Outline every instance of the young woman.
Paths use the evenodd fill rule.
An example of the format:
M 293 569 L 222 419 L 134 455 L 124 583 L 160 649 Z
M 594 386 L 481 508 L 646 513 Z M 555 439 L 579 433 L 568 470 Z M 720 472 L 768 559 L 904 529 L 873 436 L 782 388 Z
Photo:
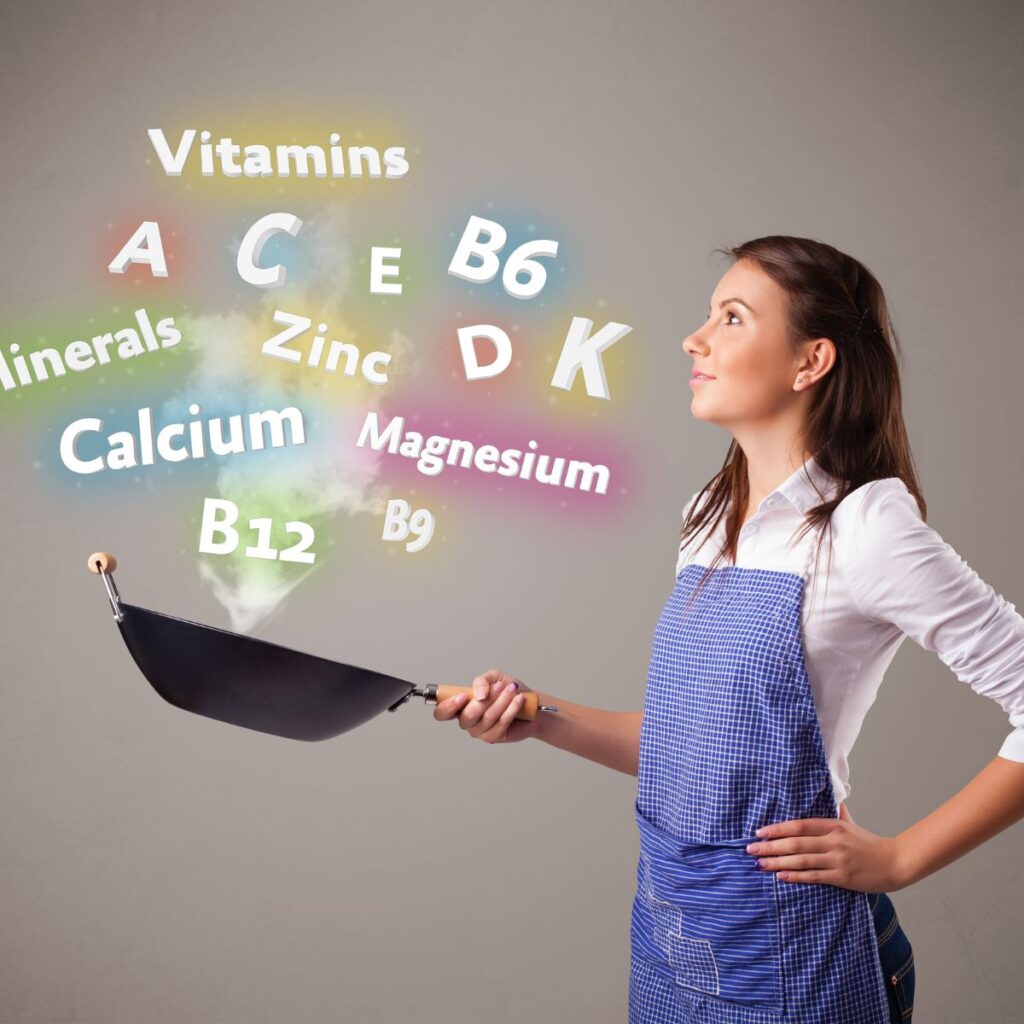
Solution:
M 697 418 L 722 425 L 733 437 L 723 468 L 684 508 L 676 581 L 654 632 L 644 711 L 620 713 L 586 707 L 540 691 L 561 713 L 516 721 L 525 684 L 496 669 L 474 679 L 474 697 L 444 701 L 433 712 L 489 744 L 536 738 L 639 778 L 635 812 L 640 835 L 637 888 L 631 916 L 630 1024 L 701 1022 L 751 1024 L 875 1024 L 911 1020 L 914 991 L 913 952 L 887 894 L 928 876 L 1024 816 L 1024 618 L 976 575 L 927 523 L 901 411 L 898 347 L 881 286 L 860 262 L 823 242 L 773 235 L 724 251 L 733 261 L 715 290 L 706 322 L 682 342 L 693 363 L 691 411 Z M 907 634 L 939 658 L 976 691 L 1000 702 L 1014 728 L 990 763 L 959 794 L 895 837 L 878 836 L 855 823 L 848 810 L 848 756 L 888 665 Z M 827 533 L 826 571 L 819 569 Z

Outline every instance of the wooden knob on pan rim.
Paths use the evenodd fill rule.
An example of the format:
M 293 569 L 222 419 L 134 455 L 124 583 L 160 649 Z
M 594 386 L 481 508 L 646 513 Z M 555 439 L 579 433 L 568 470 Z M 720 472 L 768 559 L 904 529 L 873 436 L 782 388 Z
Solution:
M 101 571 L 109 574 L 116 570 L 117 564 L 117 560 L 113 554 L 102 552 L 96 552 L 89 556 L 88 563 L 88 567 L 90 571 L 99 575 Z

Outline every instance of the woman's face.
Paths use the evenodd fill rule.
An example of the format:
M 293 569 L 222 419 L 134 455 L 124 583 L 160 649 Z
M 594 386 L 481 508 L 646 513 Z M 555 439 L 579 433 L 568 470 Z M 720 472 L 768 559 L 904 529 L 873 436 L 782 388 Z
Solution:
M 682 342 L 683 350 L 694 359 L 693 368 L 714 378 L 709 380 L 691 378 L 689 385 L 692 392 L 691 411 L 695 417 L 730 428 L 748 425 L 762 427 L 784 416 L 802 414 L 807 385 L 820 375 L 804 348 L 794 353 L 787 339 L 785 291 L 752 261 L 740 259 L 723 275 L 711 298 L 710 313 L 705 322 Z M 801 372 L 806 379 L 793 389 Z

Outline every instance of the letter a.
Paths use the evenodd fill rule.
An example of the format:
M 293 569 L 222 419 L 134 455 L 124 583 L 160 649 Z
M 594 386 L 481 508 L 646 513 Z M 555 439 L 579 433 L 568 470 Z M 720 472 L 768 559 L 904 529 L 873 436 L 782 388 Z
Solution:
M 158 223 L 154 221 L 144 221 L 110 264 L 108 268 L 110 273 L 124 274 L 129 263 L 150 264 L 153 277 L 167 277 L 168 273 L 164 251 L 162 245 Z

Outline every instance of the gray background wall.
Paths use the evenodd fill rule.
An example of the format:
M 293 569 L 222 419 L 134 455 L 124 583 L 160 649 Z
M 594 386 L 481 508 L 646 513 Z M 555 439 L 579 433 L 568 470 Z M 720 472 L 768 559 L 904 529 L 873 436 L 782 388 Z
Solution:
M 562 231 L 574 278 L 564 308 L 599 318 L 598 298 L 633 328 L 609 374 L 612 402 L 580 401 L 564 430 L 613 437 L 630 458 L 630 500 L 589 518 L 492 500 L 452 502 L 445 533 L 421 559 L 385 557 L 378 516 L 354 515 L 334 522 L 346 553 L 296 589 L 256 634 L 279 643 L 429 681 L 465 682 L 494 665 L 574 702 L 621 710 L 640 708 L 652 628 L 671 584 L 680 506 L 721 463 L 729 437 L 689 416 L 688 364 L 678 343 L 699 321 L 722 268 L 710 249 L 774 231 L 820 237 L 862 258 L 886 285 L 905 350 L 906 416 L 934 527 L 1009 601 L 1024 596 L 1020 313 L 1021 8 L 1011 3 L 287 3 L 55 3 L 8 5 L 0 38 L 4 344 L 60 309 L 70 325 L 117 291 L 104 269 L 115 250 L 106 226 L 155 209 L 188 228 L 187 271 L 168 309 L 200 295 L 208 312 L 237 302 L 228 239 L 215 201 L 190 202 L 150 165 L 145 128 L 171 122 L 232 134 L 234 112 L 272 107 L 318 125 L 344 125 L 366 108 L 387 113 L 420 150 L 408 178 L 388 194 L 361 192 L 366 224 L 416 237 L 429 284 L 400 314 L 424 361 L 454 359 L 454 333 L 436 326 L 462 303 L 432 211 L 443 206 L 453 226 L 492 199 Z M 5 564 L 0 701 L 0 1013 L 4 1021 L 608 1022 L 625 1019 L 629 916 L 638 846 L 631 815 L 636 780 L 534 742 L 499 748 L 471 741 L 416 702 L 331 742 L 299 745 L 187 715 L 159 701 L 126 656 L 84 556 L 102 546 L 120 554 L 122 590 L 135 602 L 223 627 L 227 617 L 198 576 L 194 537 L 197 494 L 146 475 L 138 484 L 82 486 L 52 467 L 57 432 L 78 413 L 54 395 L 51 406 L 24 412 L 2 395 Z M 916 952 L 919 1022 L 1024 1021 L 1021 825 L 893 898 Z M 1009 728 L 1004 716 L 911 642 L 899 652 L 853 753 L 851 811 L 862 826 L 891 835 L 930 812 L 989 762 Z M 558 353 L 559 339 L 525 350 L 539 364 L 537 410 L 547 394 L 541 353 Z M 272 207 L 260 196 L 236 207 L 239 223 Z

